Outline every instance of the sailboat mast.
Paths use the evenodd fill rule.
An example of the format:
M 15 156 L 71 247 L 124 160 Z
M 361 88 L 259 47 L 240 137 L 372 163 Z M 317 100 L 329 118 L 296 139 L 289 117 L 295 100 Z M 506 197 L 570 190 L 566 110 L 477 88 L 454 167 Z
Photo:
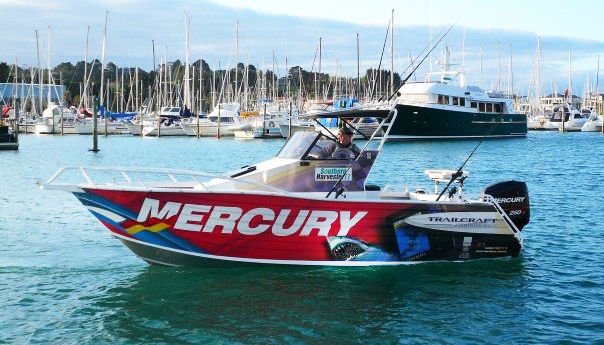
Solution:
M 390 86 L 391 84 L 390 94 L 394 94 L 394 9 L 392 9 L 391 22 L 391 58 L 390 79 Z
M 358 32 L 356 36 L 357 50 L 357 95 L 355 96 L 360 97 L 361 92 L 360 75 L 360 58 L 359 39 L 359 34 Z
M 276 100 L 277 95 L 276 84 L 275 65 L 275 54 L 273 49 L 272 54 L 272 98 L 273 102 L 277 101 Z
M 153 70 L 157 72 L 155 73 L 154 74 L 154 81 L 153 85 L 154 89 L 154 94 L 152 100 L 155 99 L 155 102 L 159 104 L 159 92 L 158 75 L 157 75 L 160 70 L 157 68 L 156 61 L 155 46 L 153 38 L 152 40 L 152 48 L 153 66 Z M 152 108 L 153 110 L 153 105 L 151 101 L 148 108 L 147 112 L 151 111 Z M 142 115 L 141 117 L 141 123 L 142 121 Z
M 140 67 L 136 66 L 135 71 L 135 94 L 136 92 L 135 99 L 135 111 L 138 111 L 139 109 L 139 91 L 140 93 L 139 86 L 139 68 Z
M 121 69 L 121 74 L 120 93 L 120 111 L 123 112 L 125 111 L 125 96 L 124 91 L 125 75 L 124 68 Z
M 321 82 L 321 75 L 322 57 L 322 37 L 320 37 L 319 42 L 319 63 L 318 74 L 319 78 L 318 83 L 318 91 L 316 92 L 320 92 Z
M 43 110 L 43 101 L 42 94 L 43 76 L 41 68 L 40 57 L 39 41 L 38 36 L 38 31 L 36 28 L 35 33 L 36 40 L 37 62 L 37 67 L 38 81 L 39 85 L 38 90 L 39 109 L 40 115 Z
M 509 43 L 510 57 L 508 75 L 508 96 L 513 98 L 514 94 L 514 87 L 513 66 L 513 59 L 512 44 L 511 42 Z
M 569 84 L 568 91 L 568 103 L 571 104 L 572 104 L 572 75 L 571 68 L 572 70 L 571 63 L 571 51 L 570 49 L 568 53 L 569 59 L 569 66 L 568 73 L 569 81 L 568 86 Z
M 597 65 L 596 82 L 595 93 L 596 91 L 596 111 L 599 113 L 601 113 L 600 99 L 599 88 L 599 71 L 600 55 L 598 55 Z
M 189 59 L 189 30 L 190 20 L 187 11 L 185 11 L 185 60 L 184 83 L 184 107 L 190 109 L 191 109 L 191 104 L 190 83 Z
M 481 87 L 483 76 L 483 48 L 481 45 L 480 52 L 480 74 L 479 83 L 479 87 Z
M 541 96 L 542 98 L 541 87 L 540 74 L 541 68 L 540 70 L 541 62 L 541 50 L 540 37 L 538 37 L 537 54 L 537 81 L 536 79 L 537 87 L 537 99 L 540 105 L 541 103 Z
M 102 43 L 101 62 L 101 74 L 100 97 L 100 101 L 101 115 L 105 114 L 104 113 L 105 102 L 104 95 L 104 78 L 105 62 L 105 58 L 106 36 L 106 30 L 107 26 L 108 10 L 106 13 L 104 30 L 103 35 Z
M 498 75 L 497 80 L 496 91 L 500 91 L 501 77 L 501 56 L 500 43 L 498 42 L 497 41 L 498 59 Z
M 87 29 L 87 31 L 85 49 L 84 70 L 84 83 L 87 83 L 87 75 L 88 53 L 89 33 L 90 27 L 88 24 Z M 89 108 L 88 95 L 86 84 L 83 89 L 82 99 L 83 98 L 84 99 L 84 103 L 83 103 L 85 108 Z
M 238 85 L 238 20 L 236 20 L 235 41 L 235 85 L 234 83 L 235 89 L 235 101 L 239 103 L 239 97 L 238 90 L 239 92 Z
M 47 102 L 50 103 L 51 101 L 51 91 L 50 84 L 52 84 L 51 60 L 51 27 L 49 24 L 48 29 L 48 50 L 47 54 L 48 58 L 48 78 L 49 86 L 47 92 Z
M 163 80 L 164 86 L 163 84 L 164 90 L 164 100 L 160 106 L 161 107 L 166 105 L 170 105 L 167 103 L 171 102 L 171 90 L 168 90 L 168 71 L 167 50 L 167 46 L 165 46 L 164 57 L 164 73 Z

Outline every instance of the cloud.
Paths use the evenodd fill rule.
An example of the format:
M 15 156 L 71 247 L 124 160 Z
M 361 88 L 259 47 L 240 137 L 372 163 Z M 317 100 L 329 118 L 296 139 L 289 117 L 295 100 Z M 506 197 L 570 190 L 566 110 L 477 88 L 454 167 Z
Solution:
M 46 26 L 52 24 L 51 52 L 52 62 L 69 61 L 74 63 L 83 59 L 87 25 L 91 26 L 90 33 L 89 58 L 100 58 L 105 11 L 109 10 L 106 59 L 122 66 L 139 66 L 147 70 L 151 69 L 153 59 L 151 41 L 155 41 L 156 63 L 167 53 L 169 60 L 184 59 L 184 8 L 188 10 L 191 21 L 190 48 L 191 62 L 202 58 L 212 65 L 220 63 L 222 67 L 234 62 L 233 49 L 235 21 L 239 20 L 239 61 L 266 68 L 271 67 L 274 50 L 279 70 L 283 73 L 286 56 L 289 66 L 300 65 L 307 70 L 311 69 L 320 36 L 322 39 L 322 70 L 334 74 L 338 60 L 340 75 L 356 76 L 356 33 L 360 36 L 361 71 L 378 65 L 386 31 L 387 20 L 381 25 L 364 25 L 327 19 L 313 19 L 284 15 L 272 15 L 251 10 L 221 6 L 214 3 L 189 0 L 178 0 L 173 2 L 136 0 L 95 2 L 60 1 L 51 9 L 37 8 L 42 1 L 34 0 L 29 7 L 14 5 L 6 7 L 0 44 L 4 48 L 0 54 L 0 60 L 12 62 L 16 56 L 22 64 L 36 65 L 34 26 L 40 27 L 40 44 L 42 56 L 46 55 Z M 528 84 L 537 43 L 537 34 L 531 31 L 468 28 L 465 35 L 465 69 L 471 82 L 480 81 L 480 49 L 483 49 L 483 80 L 485 86 L 497 79 L 499 61 L 498 42 L 501 54 L 501 79 L 506 78 L 509 55 L 508 45 L 512 42 L 515 85 Z M 588 72 L 595 69 L 597 55 L 604 53 L 604 43 L 598 41 L 547 35 L 542 36 L 543 57 L 543 75 L 555 78 L 558 84 L 567 79 L 568 49 L 573 51 L 573 76 L 576 85 L 581 85 Z M 395 25 L 395 70 L 401 74 L 407 66 L 409 51 L 414 58 L 427 46 L 430 39 L 430 25 Z M 441 43 L 450 45 L 455 60 L 461 63 L 464 32 L 463 26 L 456 26 Z M 382 66 L 389 69 L 390 59 L 388 41 Z M 418 70 L 418 77 L 429 70 L 429 61 Z M 440 51 L 439 46 L 432 55 L 435 61 Z M 434 25 L 433 34 L 442 28 Z M 25 4 L 24 0 L 11 1 Z M 0 0 L 1 5 L 9 0 Z

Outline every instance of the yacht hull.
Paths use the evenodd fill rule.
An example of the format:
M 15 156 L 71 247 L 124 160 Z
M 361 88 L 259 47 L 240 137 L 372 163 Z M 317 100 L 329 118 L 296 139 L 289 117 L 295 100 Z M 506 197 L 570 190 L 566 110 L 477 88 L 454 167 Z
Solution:
M 396 105 L 398 115 L 389 135 L 389 140 L 445 139 L 471 138 L 490 137 L 496 138 L 517 137 L 525 137 L 527 133 L 527 118 L 525 114 L 476 113 L 435 108 L 403 104 Z
M 147 262 L 166 265 L 193 265 L 212 266 L 260 264 L 352 266 L 395 265 L 418 261 L 449 260 L 458 261 L 483 258 L 517 257 L 523 248 L 520 233 L 514 230 L 491 203 L 430 202 L 413 200 L 350 200 L 287 196 L 263 193 L 214 193 L 194 190 L 183 192 L 157 192 L 93 189 L 83 189 L 73 193 L 109 230 L 137 255 Z

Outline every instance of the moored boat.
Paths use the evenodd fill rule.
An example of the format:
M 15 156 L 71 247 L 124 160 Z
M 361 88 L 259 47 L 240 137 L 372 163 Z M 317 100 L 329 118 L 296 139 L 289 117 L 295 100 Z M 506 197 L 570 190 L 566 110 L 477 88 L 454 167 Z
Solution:
M 18 138 L 15 134 L 9 127 L 8 125 L 4 123 L 0 116 L 0 150 L 17 150 L 19 146 Z
M 596 110 L 592 108 L 584 108 L 581 112 L 588 117 L 586 121 L 581 128 L 581 131 L 586 132 L 601 132 L 604 121 L 602 115 L 598 114 Z
M 50 102 L 47 107 L 43 112 L 42 116 L 38 118 L 35 127 L 35 132 L 38 134 L 77 134 L 74 124 L 75 120 L 75 109 L 51 102 Z
M 451 71 L 451 66 L 449 49 L 444 49 L 441 61 L 441 71 L 432 74 L 441 76 L 439 81 L 431 81 L 406 83 L 400 87 L 396 94 L 396 108 L 399 114 L 390 134 L 390 140 L 447 139 L 490 137 L 494 138 L 523 137 L 527 135 L 527 116 L 523 114 L 518 114 L 514 112 L 512 100 L 497 93 L 487 92 L 476 86 L 466 86 L 463 71 Z M 460 85 L 452 84 L 453 78 L 462 76 Z

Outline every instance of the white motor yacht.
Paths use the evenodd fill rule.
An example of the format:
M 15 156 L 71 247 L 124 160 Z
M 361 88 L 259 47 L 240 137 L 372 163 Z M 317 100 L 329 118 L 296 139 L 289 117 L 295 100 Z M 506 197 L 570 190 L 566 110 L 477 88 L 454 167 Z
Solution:
M 201 119 L 198 127 L 196 117 L 182 124 L 185 132 L 191 135 L 196 135 L 199 127 L 199 136 L 218 136 L 218 131 L 221 136 L 234 136 L 234 131 L 242 128 L 242 124 L 239 118 L 239 114 L 240 104 L 232 102 L 234 103 L 221 103 L 217 105 L 211 113 L 207 115 L 207 119 Z
M 182 136 L 186 135 L 181 123 L 180 113 L 181 109 L 180 107 L 167 106 L 167 107 L 162 107 L 159 114 L 160 118 L 159 122 L 155 117 L 155 121 L 149 121 L 148 124 L 143 127 L 142 131 L 142 135 L 147 136 L 170 136 Z M 158 122 L 159 124 L 159 132 L 158 129 Z
M 582 127 L 580 131 L 587 132 L 601 132 L 603 124 L 603 116 L 597 113 L 596 110 L 591 107 L 587 108 L 582 108 L 581 113 L 587 116 L 587 120 Z
M 554 106 L 552 115 L 548 122 L 543 126 L 547 130 L 558 130 L 562 131 L 564 128 L 564 131 L 580 131 L 587 120 L 587 117 L 576 109 L 572 104 L 565 103 Z
M 75 109 L 69 108 L 65 106 L 50 102 L 47 108 L 43 112 L 42 116 L 37 119 L 35 126 L 35 132 L 38 134 L 75 134 L 77 133 L 74 126 L 75 118 Z

